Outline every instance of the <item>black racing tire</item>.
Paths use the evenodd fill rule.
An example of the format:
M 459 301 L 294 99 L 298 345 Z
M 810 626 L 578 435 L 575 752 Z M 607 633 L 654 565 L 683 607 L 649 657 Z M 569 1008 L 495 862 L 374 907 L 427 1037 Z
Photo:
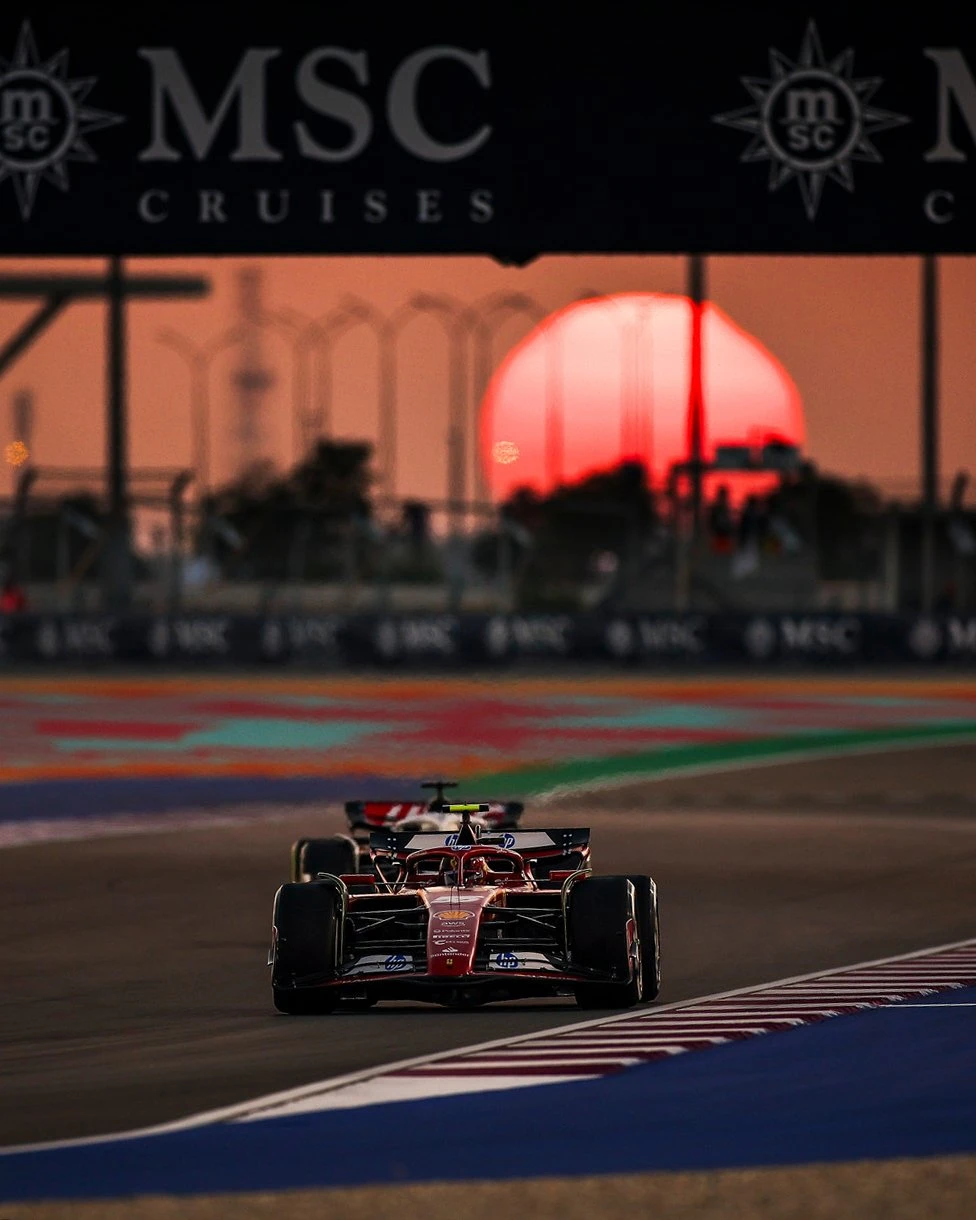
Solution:
M 335 876 L 359 872 L 359 847 L 350 836 L 339 834 L 326 838 L 304 840 L 299 859 L 299 881 L 303 878 L 314 880 L 319 873 L 327 873 Z
M 330 1012 L 339 1001 L 339 990 L 315 988 L 314 982 L 325 981 L 335 976 L 339 962 L 341 928 L 343 917 L 342 895 L 335 885 L 327 883 L 287 883 L 280 887 L 275 897 L 273 912 L 274 949 L 272 967 L 272 988 L 274 1005 L 281 1012 L 291 1014 Z M 309 980 L 310 986 L 302 987 L 303 980 Z
M 651 877 L 635 875 L 628 877 L 635 889 L 635 902 L 643 968 L 643 981 L 642 1002 L 649 1002 L 657 999 L 660 989 L 661 978 L 660 955 L 660 926 L 656 884 Z
M 570 890 L 568 907 L 570 958 L 573 965 L 610 974 L 618 980 L 578 984 L 574 990 L 578 1006 L 582 1009 L 631 1007 L 641 1001 L 644 990 L 639 925 L 635 889 L 630 878 L 625 876 L 585 877 Z M 635 970 L 628 951 L 627 925 L 632 919 L 636 926 L 637 961 Z
M 290 855 L 290 863 L 289 878 L 291 882 L 296 883 L 302 881 L 301 870 L 301 854 L 308 840 L 303 838 L 295 841 L 292 845 Z

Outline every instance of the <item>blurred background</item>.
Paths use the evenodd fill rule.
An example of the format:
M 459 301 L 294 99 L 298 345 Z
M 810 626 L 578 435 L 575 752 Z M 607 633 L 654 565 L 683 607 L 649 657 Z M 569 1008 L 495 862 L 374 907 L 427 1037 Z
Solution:
M 131 556 L 122 579 L 108 569 L 111 508 L 109 311 L 103 298 L 75 300 L 8 365 L 0 382 L 0 548 L 6 612 L 100 611 L 114 604 L 151 612 L 572 611 L 973 611 L 976 526 L 968 475 L 976 461 L 974 300 L 976 264 L 968 257 L 545 257 L 519 269 L 481 258 L 297 258 L 126 260 L 124 273 L 196 276 L 207 286 L 194 300 L 129 300 L 120 377 L 129 413 L 121 448 Z M 0 261 L 0 275 L 105 275 L 105 260 Z M 29 322 L 37 302 L 0 299 L 0 334 L 10 337 Z M 925 267 L 937 280 L 936 314 L 923 308 Z

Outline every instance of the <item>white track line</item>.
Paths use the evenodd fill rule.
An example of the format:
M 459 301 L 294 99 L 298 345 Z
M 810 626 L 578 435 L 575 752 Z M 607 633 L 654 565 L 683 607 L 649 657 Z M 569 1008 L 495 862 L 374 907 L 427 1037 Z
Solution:
M 64 818 L 26 818 L 0 822 L 0 850 L 54 842 L 78 842 L 94 839 L 149 834 L 162 834 L 175 831 L 193 831 L 236 826 L 249 823 L 285 820 L 314 811 L 315 802 L 309 802 L 313 808 L 275 805 L 216 807 L 212 810 L 178 810 L 146 813 Z
M 799 748 L 785 753 L 675 767 L 654 771 L 636 770 L 604 777 L 558 785 L 530 794 L 535 803 L 544 805 L 591 792 L 610 790 L 638 783 L 657 783 L 669 780 L 743 771 L 841 756 L 848 757 L 967 744 L 971 744 L 976 736 L 976 728 L 937 738 L 899 739 L 885 742 L 841 744 L 829 747 L 813 746 L 808 749 Z
M 764 990 L 764 984 L 754 985 L 643 1010 L 563 1025 L 515 1037 L 503 1038 L 379 1066 L 268 1095 L 239 1104 L 207 1111 L 168 1123 L 99 1136 L 19 1145 L 0 1149 L 0 1156 L 61 1148 L 89 1146 L 187 1130 L 223 1122 L 252 1121 L 274 1116 L 274 1111 L 288 1107 L 291 1112 L 318 1108 L 316 1104 L 323 1095 L 358 1086 L 359 1098 L 344 1103 L 338 1097 L 336 1108 L 429 1096 L 430 1082 L 402 1077 L 411 1068 L 430 1067 L 465 1055 L 511 1047 L 542 1037 L 567 1035 L 582 1030 L 613 1029 L 624 1022 L 650 1023 L 659 1013 L 674 1013 L 710 1002 L 740 999 Z M 876 959 L 775 981 L 765 986 L 773 987 L 824 979 L 851 971 L 915 960 L 927 956 L 969 947 L 976 959 L 976 938 L 969 938 L 891 957 Z M 539 1077 L 515 1076 L 486 1078 L 478 1084 L 486 1090 L 583 1079 L 575 1074 L 565 1077 L 546 1075 Z M 470 1080 L 460 1089 L 448 1077 L 444 1081 L 439 1095 L 470 1091 Z M 768 1013 L 769 1020 L 777 1020 L 775 1013 Z M 424 1091 L 415 1091 L 424 1084 Z
M 955 1004 L 951 1004 L 932 1002 L 931 1003 L 919 1004 L 905 1003 L 891 1006 L 893 1011 L 900 1011 L 904 1009 L 921 1009 L 951 1007 L 976 1007 L 976 1002 L 962 1002 Z

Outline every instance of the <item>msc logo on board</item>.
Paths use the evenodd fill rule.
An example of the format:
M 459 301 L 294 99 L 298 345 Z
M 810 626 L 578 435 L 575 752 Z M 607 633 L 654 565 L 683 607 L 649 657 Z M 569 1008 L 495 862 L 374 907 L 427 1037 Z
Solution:
M 38 54 L 29 22 L 23 23 L 11 62 L 0 58 L 0 181 L 10 179 L 21 218 L 27 220 L 31 216 L 40 183 L 45 181 L 66 192 L 69 185 L 67 162 L 96 160 L 86 137 L 96 130 L 122 122 L 121 116 L 90 107 L 85 101 L 97 82 L 97 78 L 68 79 L 68 52 L 63 50 L 45 62 Z
M 768 51 L 769 77 L 740 76 L 740 82 L 752 100 L 751 105 L 712 116 L 713 122 L 748 134 L 751 138 L 738 160 L 767 166 L 769 192 L 775 192 L 791 181 L 796 181 L 806 216 L 812 222 L 817 216 L 828 180 L 852 194 L 855 189 L 854 164 L 881 165 L 883 158 L 873 139 L 879 134 L 913 121 L 907 116 L 878 106 L 873 99 L 885 84 L 882 76 L 854 76 L 854 49 L 848 48 L 828 60 L 824 53 L 815 22 L 808 22 L 796 61 L 771 47 Z M 970 145 L 976 138 L 976 82 L 960 49 L 953 47 L 925 47 L 921 53 L 935 67 L 936 79 L 934 140 L 923 155 L 927 163 L 966 162 L 970 154 L 957 144 L 956 137 L 967 131 Z M 921 201 L 922 213 L 931 224 L 947 224 L 954 219 L 957 201 L 954 190 L 928 189 Z
M 429 185 L 405 187 L 398 176 L 352 188 L 314 185 L 299 195 L 281 182 L 280 166 L 296 158 L 331 174 L 373 147 L 380 130 L 401 153 L 434 171 L 475 157 L 495 136 L 490 103 L 495 84 L 490 52 L 447 45 L 423 46 L 386 65 L 361 47 L 318 46 L 302 49 L 292 64 L 284 62 L 282 47 L 243 47 L 236 60 L 218 80 L 195 78 L 176 45 L 133 48 L 147 81 L 133 166 L 159 167 L 159 177 L 137 188 L 131 207 L 145 225 L 164 225 L 174 220 L 217 226 L 251 218 L 264 225 L 280 224 L 300 214 L 328 226 L 348 219 L 375 226 L 404 215 L 417 225 L 437 225 L 456 218 L 477 226 L 493 222 L 495 194 L 489 185 L 454 187 L 432 175 Z M 817 219 L 828 181 L 853 193 L 856 176 L 878 173 L 889 130 L 918 121 L 926 144 L 922 160 L 933 165 L 968 162 L 976 139 L 976 79 L 958 46 L 919 47 L 932 88 L 924 113 L 910 117 L 878 104 L 875 97 L 892 93 L 892 84 L 874 73 L 855 74 L 853 48 L 826 56 L 814 21 L 808 23 L 795 60 L 769 46 L 767 75 L 739 77 L 750 104 L 711 116 L 712 121 L 748 135 L 740 161 L 766 165 L 770 193 L 795 181 L 807 219 Z M 98 160 L 90 135 L 124 120 L 121 115 L 89 105 L 89 96 L 99 88 L 97 76 L 69 76 L 67 50 L 43 58 L 25 21 L 10 60 L 0 59 L 0 185 L 8 179 L 22 220 L 31 218 L 42 181 L 67 192 L 70 163 Z M 174 167 L 194 163 L 268 166 L 268 180 L 244 186 L 227 171 L 224 186 L 192 188 Z M 919 206 L 930 224 L 950 224 L 963 206 L 976 210 L 976 198 L 956 197 L 970 187 L 933 182 L 925 184 Z M 457 115 L 458 129 L 447 135 L 425 110 L 421 99 L 434 80 L 449 82 L 441 110 Z M 271 94 L 289 77 L 288 98 Z
M 214 161 L 279 165 L 292 156 L 330 171 L 359 157 L 372 145 L 381 123 L 403 154 L 434 168 L 474 156 L 493 136 L 493 124 L 477 114 L 448 137 L 438 124 L 428 122 L 420 99 L 431 78 L 448 81 L 447 109 L 458 98 L 488 96 L 493 84 L 489 52 L 436 44 L 411 51 L 381 80 L 367 50 L 329 46 L 311 47 L 301 55 L 292 72 L 296 112 L 283 145 L 272 143 L 268 128 L 274 100 L 269 97 L 269 65 L 283 54 L 281 48 L 247 47 L 210 102 L 211 85 L 193 81 L 176 46 L 140 47 L 135 52 L 148 71 L 148 130 L 141 134 L 137 161 L 148 165 Z M 122 116 L 93 108 L 86 101 L 98 78 L 68 78 L 68 52 L 63 50 L 46 60 L 39 56 L 29 22 L 23 23 L 11 61 L 0 59 L 0 180 L 11 180 L 21 218 L 30 219 L 41 181 L 68 190 L 67 163 L 98 159 L 86 138 L 91 132 L 123 121 Z M 436 225 L 457 215 L 478 225 L 490 223 L 494 215 L 493 191 L 487 187 L 467 188 L 456 198 L 433 177 L 429 185 L 412 189 L 408 198 L 381 181 L 348 196 L 328 185 L 297 200 L 277 176 L 239 196 L 222 189 L 183 191 L 177 174 L 139 192 L 134 208 L 144 224 L 163 225 L 177 213 L 196 224 L 226 225 L 246 212 L 262 224 L 280 224 L 299 208 L 326 226 L 350 218 L 381 226 L 394 213 L 408 211 L 416 224 Z M 374 107 L 366 100 L 370 90 L 380 85 L 386 105 Z M 327 138 L 316 121 L 325 119 L 332 134 Z
M 739 159 L 744 162 L 765 162 L 769 168 L 769 191 L 775 191 L 791 180 L 797 181 L 808 220 L 815 219 L 826 180 L 832 180 L 851 192 L 854 187 L 852 161 L 880 162 L 882 158 L 870 138 L 876 133 L 908 122 L 908 117 L 875 107 L 871 100 L 883 82 L 880 78 L 854 78 L 852 50 L 847 49 L 830 62 L 825 58 L 815 24 L 809 22 L 795 63 L 771 47 L 769 51 L 770 78 L 741 77 L 742 83 L 753 99 L 753 106 L 714 116 L 715 122 L 749 133 L 752 139 Z

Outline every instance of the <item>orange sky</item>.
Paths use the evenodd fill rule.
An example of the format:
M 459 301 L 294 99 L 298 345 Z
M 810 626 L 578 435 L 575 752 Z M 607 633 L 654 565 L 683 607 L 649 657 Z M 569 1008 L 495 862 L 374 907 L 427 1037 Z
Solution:
M 789 370 L 804 400 L 810 454 L 826 469 L 904 484 L 919 477 L 918 261 L 910 258 L 723 258 L 708 260 L 708 293 L 738 323 L 754 333 Z M 524 269 L 506 268 L 482 258 L 401 258 L 132 261 L 131 270 L 189 272 L 211 277 L 214 293 L 201 303 L 135 304 L 131 309 L 131 459 L 134 466 L 185 466 L 191 461 L 187 372 L 183 363 L 155 339 L 160 327 L 172 327 L 201 342 L 236 321 L 236 271 L 248 262 L 262 265 L 266 307 L 320 316 L 352 292 L 387 313 L 419 292 L 446 293 L 468 304 L 499 290 L 528 293 L 552 310 L 588 291 L 683 291 L 685 268 L 675 257 L 546 257 Z M 0 381 L 0 440 L 12 440 L 11 399 L 18 389 L 31 386 L 37 395 L 33 456 L 38 465 L 98 465 L 105 455 L 103 305 L 73 305 Z M 441 325 L 426 317 L 405 330 L 400 347 L 399 494 L 441 496 L 446 489 L 447 345 Z M 960 466 L 976 471 L 976 418 L 973 411 L 976 359 L 976 258 L 942 258 L 942 475 L 946 483 Z M 335 421 L 338 435 L 371 439 L 375 432 L 377 367 L 372 338 L 364 327 L 350 332 L 335 349 Z M 291 459 L 291 353 L 284 339 L 268 337 L 265 357 L 277 376 L 266 407 L 267 449 L 280 466 Z M 213 473 L 218 479 L 233 470 L 229 376 L 237 357 L 230 351 L 212 365 Z M 98 261 L 4 261 L 2 272 L 98 269 Z M 497 332 L 496 358 L 527 332 L 527 322 L 515 318 Z M 0 334 L 8 335 L 29 312 L 28 306 L 0 304 Z M 11 487 L 10 471 L 1 470 L 0 494 Z

